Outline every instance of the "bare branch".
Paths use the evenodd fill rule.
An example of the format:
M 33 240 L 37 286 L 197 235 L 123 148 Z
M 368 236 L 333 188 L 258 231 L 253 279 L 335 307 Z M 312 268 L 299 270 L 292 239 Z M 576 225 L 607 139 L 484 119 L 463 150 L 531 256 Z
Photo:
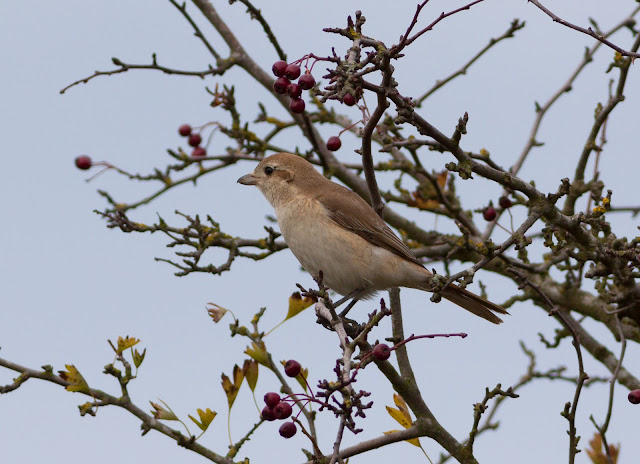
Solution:
M 525 22 L 521 22 L 516 18 L 511 23 L 509 28 L 501 35 L 495 38 L 490 39 L 489 43 L 478 52 L 459 69 L 443 79 L 436 81 L 435 85 L 421 96 L 416 99 L 416 107 L 421 107 L 421 104 L 430 96 L 438 90 L 460 75 L 465 75 L 470 66 L 474 64 L 478 60 L 488 51 L 500 42 L 506 39 L 515 37 L 515 32 L 525 27 Z
M 217 68 L 210 67 L 204 71 L 188 71 L 170 68 L 163 66 L 157 64 L 156 54 L 152 54 L 152 63 L 147 65 L 137 64 L 130 64 L 122 62 L 120 59 L 113 57 L 112 62 L 119 68 L 108 71 L 95 71 L 94 74 L 74 82 L 61 89 L 59 93 L 63 94 L 69 89 L 81 83 L 86 83 L 95 78 L 101 76 L 106 76 L 123 73 L 135 69 L 156 70 L 167 74 L 189 76 L 194 76 L 203 79 L 208 75 L 221 75 L 233 65 L 230 61 Z
M 626 51 L 606 39 L 606 36 L 597 33 L 590 27 L 586 29 L 571 23 L 559 17 L 544 6 L 537 0 L 528 0 L 528 2 L 532 3 L 550 17 L 555 22 L 557 22 L 565 26 L 590 36 L 616 51 L 622 55 L 636 58 L 640 57 L 640 54 L 633 51 Z

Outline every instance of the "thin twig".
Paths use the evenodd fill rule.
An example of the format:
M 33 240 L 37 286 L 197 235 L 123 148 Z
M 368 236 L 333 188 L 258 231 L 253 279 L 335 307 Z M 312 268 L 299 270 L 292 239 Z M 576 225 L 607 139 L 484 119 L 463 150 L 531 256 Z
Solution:
M 606 39 L 606 35 L 599 34 L 590 27 L 586 28 L 586 29 L 571 23 L 559 17 L 544 6 L 537 0 L 527 0 L 536 6 L 551 18 L 555 22 L 557 22 L 567 27 L 588 35 L 592 37 L 621 54 L 621 55 L 636 58 L 640 57 L 640 54 L 635 52 L 627 51 L 614 44 Z
M 609 382 L 610 382 L 607 411 L 604 422 L 600 427 L 591 414 L 590 419 L 598 431 L 602 439 L 606 455 L 610 464 L 614 462 L 607 441 L 606 436 L 612 415 L 614 398 L 615 387 L 622 365 L 626 349 L 626 339 L 623 332 L 618 314 L 616 313 L 615 318 L 619 331 L 620 343 L 621 341 L 620 355 L 618 359 L 618 363 Z
M 105 71 L 96 71 L 91 75 L 73 82 L 60 90 L 60 94 L 64 94 L 69 89 L 81 83 L 86 83 L 95 78 L 101 76 L 107 76 L 126 72 L 133 69 L 144 70 L 156 70 L 167 74 L 189 76 L 194 76 L 203 79 L 208 75 L 214 75 L 223 74 L 231 65 L 231 63 L 225 64 L 217 68 L 210 67 L 204 71 L 188 71 L 170 68 L 163 66 L 157 64 L 155 52 L 152 56 L 152 64 L 131 64 L 123 62 L 117 58 L 112 58 L 112 62 L 119 68 L 113 70 Z
M 578 369 L 579 373 L 572 402 L 567 402 L 561 415 L 566 418 L 569 423 L 569 464 L 574 464 L 576 455 L 581 451 L 577 448 L 580 437 L 577 434 L 575 422 L 578 404 L 581 392 L 585 382 L 589 377 L 585 372 L 579 335 L 563 312 L 558 308 L 540 288 L 532 282 L 520 271 L 510 268 L 509 270 L 522 285 L 528 286 L 534 290 L 548 307 L 549 316 L 553 316 L 571 333 L 572 339 L 572 343 L 575 349 L 578 363 Z
M 537 135 L 543 119 L 550 107 L 564 94 L 570 91 L 574 82 L 583 70 L 592 60 L 595 53 L 603 43 L 598 42 L 585 51 L 583 58 L 576 68 L 562 86 L 542 105 L 536 104 L 536 117 L 528 137 L 527 142 L 517 160 L 509 170 L 514 175 L 518 173 L 527 157 L 533 148 L 542 144 L 537 140 Z M 640 6 L 635 8 L 625 19 L 604 34 L 605 37 L 610 36 L 619 30 L 630 25 L 634 22 L 632 18 L 640 11 Z
M 179 4 L 176 0 L 169 0 L 181 13 L 190 24 L 194 30 L 194 35 L 200 39 L 211 54 L 215 58 L 216 62 L 220 62 L 221 57 L 206 38 L 200 29 L 197 24 L 193 19 L 187 12 L 186 3 Z
M 473 5 L 480 3 L 485 0 L 474 0 L 466 5 L 446 13 L 443 12 L 438 16 L 439 17 L 426 27 L 415 34 L 411 37 L 405 40 L 401 41 L 401 43 L 391 48 L 392 54 L 396 54 L 408 46 L 421 36 L 427 32 L 433 29 L 439 22 L 448 17 L 458 13 L 465 10 L 469 10 Z M 422 6 L 427 3 L 428 2 L 423 2 Z M 412 24 L 411 28 L 414 26 Z
M 287 55 L 282 49 L 270 26 L 263 16 L 260 9 L 256 8 L 249 0 L 233 0 L 229 3 L 234 3 L 235 1 L 239 1 L 247 7 L 247 11 L 250 15 L 252 19 L 258 20 L 269 40 L 274 47 L 278 56 L 282 60 L 287 61 Z
M 421 104 L 431 95 L 457 77 L 461 75 L 465 75 L 470 66 L 472 65 L 489 50 L 498 43 L 506 39 L 515 37 L 514 33 L 524 27 L 525 23 L 520 21 L 516 18 L 511 23 L 509 29 L 501 35 L 495 38 L 491 38 L 488 44 L 486 45 L 459 69 L 443 79 L 436 81 L 435 85 L 421 96 L 416 99 L 416 107 L 421 107 Z

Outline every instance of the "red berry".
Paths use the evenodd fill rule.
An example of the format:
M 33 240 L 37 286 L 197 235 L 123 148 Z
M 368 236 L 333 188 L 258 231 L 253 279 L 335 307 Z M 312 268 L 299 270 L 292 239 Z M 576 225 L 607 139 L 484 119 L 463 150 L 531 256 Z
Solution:
M 84 170 L 88 170 L 92 165 L 92 161 L 90 157 L 86 155 L 81 155 L 75 158 L 75 164 L 78 169 Z
M 285 438 L 290 438 L 294 436 L 296 434 L 297 430 L 295 423 L 291 422 L 284 422 L 286 423 L 282 424 L 279 430 L 280 435 Z
M 501 196 L 499 199 L 499 204 L 501 208 L 506 209 L 510 208 L 513 204 L 510 199 L 506 196 Z
M 201 158 L 206 156 L 206 151 L 203 147 L 199 146 L 195 147 L 191 154 L 191 157 L 194 158 Z
M 304 100 L 303 100 L 299 98 L 295 99 L 292 99 L 289 106 L 291 111 L 294 113 L 301 113 L 303 112 L 305 108 L 305 104 Z
M 280 404 L 280 399 L 281 399 L 279 394 L 274 392 L 267 392 L 264 397 L 264 401 L 266 405 L 272 408 L 276 406 L 279 402 Z
M 286 68 L 287 68 L 287 64 L 285 61 L 279 60 L 281 61 L 276 61 L 272 66 L 272 71 L 275 76 L 280 77 L 284 76 Z
M 497 216 L 497 212 L 493 206 L 489 206 L 483 210 L 483 218 L 487 221 L 491 221 L 495 220 Z
M 379 343 L 374 347 L 373 351 L 373 355 L 377 360 L 382 361 L 389 359 L 391 352 L 389 346 L 383 343 Z
M 276 416 L 274 411 L 271 407 L 267 406 L 265 406 L 261 412 L 261 416 L 264 420 L 268 421 L 272 421 L 276 420 Z
M 188 139 L 188 144 L 193 147 L 195 147 L 199 146 L 202 141 L 202 137 L 199 134 L 195 133 L 196 134 L 191 134 Z
M 331 136 L 327 141 L 326 145 L 328 150 L 333 151 L 337 151 L 341 146 L 341 142 L 340 138 L 336 136 Z
M 301 71 L 299 66 L 295 64 L 290 64 L 286 67 L 284 75 L 288 78 L 288 79 L 293 80 L 297 79 L 300 75 Z
M 178 131 L 180 135 L 185 137 L 190 135 L 192 131 L 192 127 L 188 124 L 184 124 L 179 127 Z
M 294 360 L 288 360 L 285 364 L 285 372 L 288 377 L 295 377 L 299 375 L 301 371 L 301 367 L 300 363 Z
M 313 76 L 308 72 L 307 72 L 303 75 L 302 75 L 298 81 L 298 83 L 303 90 L 308 90 L 312 88 L 315 84 L 315 80 Z
M 640 404 L 640 389 L 635 389 L 637 390 L 632 390 L 628 395 L 628 400 L 633 404 Z
M 287 91 L 287 89 L 291 82 L 286 78 L 284 77 L 279 77 L 274 83 L 273 88 L 276 93 L 281 94 L 285 94 Z
M 351 106 L 355 105 L 356 101 L 355 97 L 349 93 L 346 93 L 344 96 L 342 101 L 345 105 L 350 106 Z
M 296 99 L 300 98 L 302 93 L 302 89 L 299 84 L 291 83 L 287 88 L 287 93 L 291 98 Z
M 277 419 L 285 419 L 292 415 L 292 408 L 290 404 L 285 402 L 279 402 L 273 409 L 275 415 Z

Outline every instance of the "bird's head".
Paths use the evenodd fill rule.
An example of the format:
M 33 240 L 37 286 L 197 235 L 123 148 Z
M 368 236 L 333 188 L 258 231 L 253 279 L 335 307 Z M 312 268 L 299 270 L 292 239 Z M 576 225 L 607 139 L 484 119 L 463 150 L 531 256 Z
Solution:
M 263 159 L 256 167 L 253 172 L 240 177 L 237 182 L 244 185 L 253 185 L 257 186 L 270 203 L 275 206 L 297 194 L 304 193 L 310 189 L 314 188 L 318 181 L 327 181 L 309 162 L 299 156 L 287 153 L 279 153 Z

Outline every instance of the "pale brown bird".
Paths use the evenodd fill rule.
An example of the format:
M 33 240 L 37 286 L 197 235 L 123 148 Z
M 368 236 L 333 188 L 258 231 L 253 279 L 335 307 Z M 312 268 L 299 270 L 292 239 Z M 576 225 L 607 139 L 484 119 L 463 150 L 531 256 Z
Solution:
M 237 179 L 242 185 L 256 185 L 274 208 L 280 230 L 286 243 L 305 270 L 316 278 L 322 270 L 323 284 L 342 295 L 356 295 L 360 298 L 371 297 L 375 292 L 395 287 L 407 287 L 430 291 L 434 288 L 431 283 L 433 274 L 420 263 L 407 247 L 375 212 L 367 202 L 354 192 L 327 179 L 303 158 L 289 153 L 280 153 L 265 158 L 258 164 L 253 172 Z M 496 324 L 503 322 L 495 313 L 508 314 L 504 309 L 454 284 L 450 284 L 442 293 L 443 297 L 478 316 Z

